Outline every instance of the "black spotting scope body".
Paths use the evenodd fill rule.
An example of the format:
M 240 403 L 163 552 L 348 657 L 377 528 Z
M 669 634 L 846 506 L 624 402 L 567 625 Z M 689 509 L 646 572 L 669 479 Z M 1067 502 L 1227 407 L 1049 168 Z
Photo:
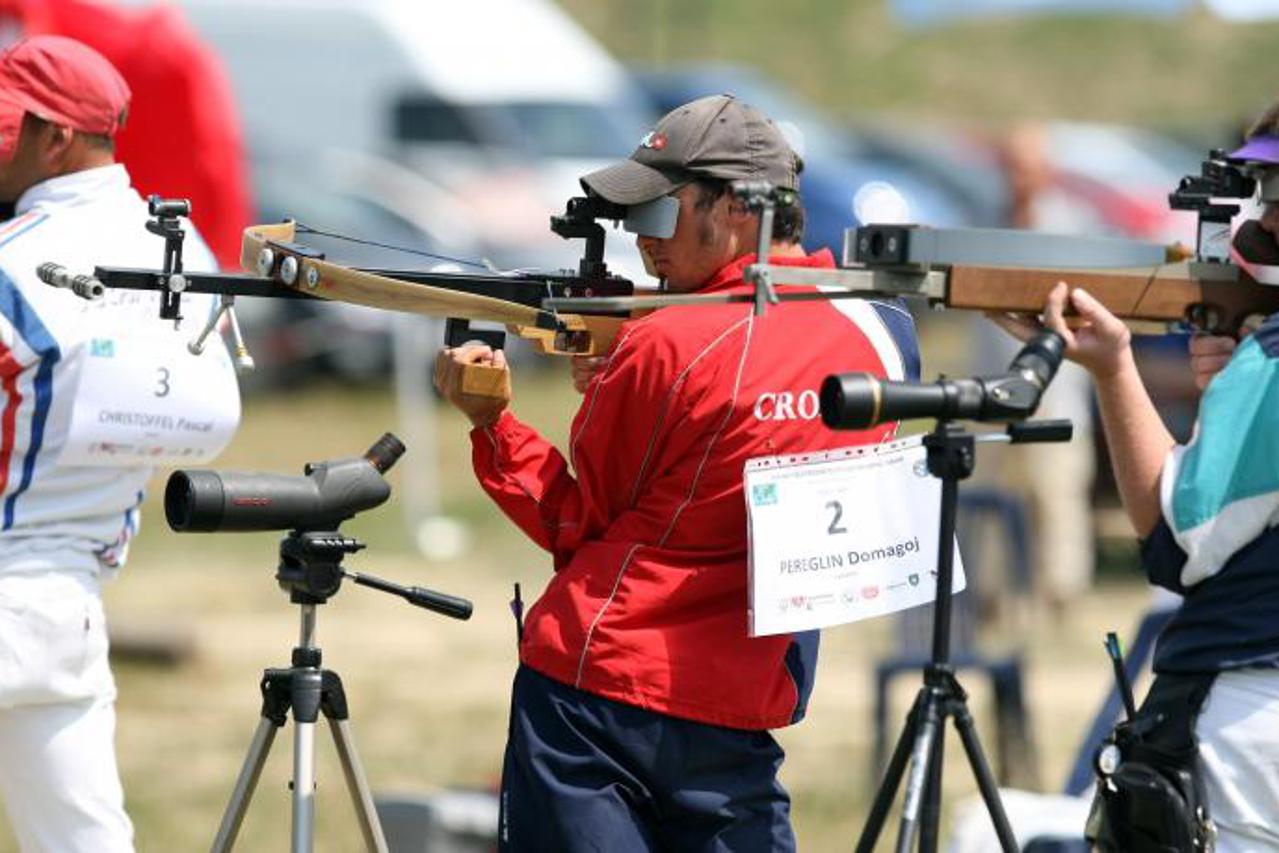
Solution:
M 390 485 L 381 477 L 404 452 L 404 444 L 388 432 L 361 457 L 307 464 L 302 477 L 265 473 L 177 470 L 170 476 L 165 489 L 165 516 L 172 530 L 183 532 L 292 530 L 336 530 L 339 525 L 359 512 L 382 504 L 390 495 Z
M 988 377 L 941 379 L 933 383 L 884 380 L 870 373 L 852 373 L 827 376 L 820 389 L 820 406 L 823 421 L 829 428 L 851 430 L 867 429 L 885 422 L 918 418 L 963 419 L 982 421 L 1015 421 L 1031 416 L 1060 364 L 1065 343 L 1057 333 L 1046 330 L 1030 340 L 1012 361 L 1006 373 Z

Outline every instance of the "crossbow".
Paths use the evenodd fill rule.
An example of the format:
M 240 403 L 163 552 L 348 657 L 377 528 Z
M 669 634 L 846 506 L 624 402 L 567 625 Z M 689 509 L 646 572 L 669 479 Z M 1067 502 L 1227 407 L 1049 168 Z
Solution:
M 1179 324 L 1214 333 L 1236 334 L 1249 318 L 1279 311 L 1279 287 L 1257 282 L 1279 267 L 1279 259 L 1262 258 L 1262 266 L 1232 261 L 1228 227 L 1236 207 L 1222 204 L 1217 196 L 1245 197 L 1253 185 L 1236 166 L 1221 162 L 1215 151 L 1201 178 L 1187 178 L 1170 197 L 1171 205 L 1200 211 L 1200 241 L 1195 252 L 1182 254 L 1159 244 L 1123 239 L 1077 237 L 995 229 L 935 229 L 910 225 L 873 225 L 847 229 L 841 266 L 830 270 L 768 263 L 774 210 L 794 197 L 760 182 L 739 182 L 732 190 L 760 219 L 755 263 L 744 270 L 748 290 L 724 293 L 635 295 L 632 281 L 610 274 L 603 260 L 604 230 L 597 219 L 647 223 L 629 230 L 670 236 L 675 213 L 667 207 L 664 222 L 593 196 L 569 199 L 564 215 L 551 218 L 551 230 L 563 237 L 587 240 L 577 271 L 474 274 L 384 269 L 357 269 L 335 263 L 300 241 L 308 230 L 292 222 L 251 226 L 244 232 L 241 261 L 246 273 L 186 273 L 182 266 L 182 217 L 190 215 L 190 203 L 151 198 L 149 230 L 165 239 L 163 269 L 96 268 L 93 276 L 73 275 L 56 264 L 42 264 L 37 274 L 49 284 L 69 288 L 85 298 L 99 298 L 108 287 L 160 291 L 162 319 L 178 320 L 182 293 L 217 293 L 222 307 L 189 347 L 198 353 L 224 313 L 229 316 L 238 365 L 252 366 L 231 309 L 236 297 L 317 298 L 446 318 L 446 342 L 453 347 L 474 338 L 499 348 L 504 332 L 471 328 L 470 321 L 497 322 L 549 354 L 592 355 L 606 351 L 623 321 L 635 314 L 669 306 L 751 301 L 757 314 L 780 301 L 876 296 L 917 297 L 942 306 L 997 312 L 1038 312 L 1057 281 L 1084 288 L 1123 320 Z M 505 380 L 501 370 L 473 364 L 463 376 L 463 389 L 478 395 L 498 395 Z M 1273 248 L 1273 241 L 1253 225 L 1239 230 L 1235 241 Z M 775 285 L 804 285 L 805 291 L 778 292 Z

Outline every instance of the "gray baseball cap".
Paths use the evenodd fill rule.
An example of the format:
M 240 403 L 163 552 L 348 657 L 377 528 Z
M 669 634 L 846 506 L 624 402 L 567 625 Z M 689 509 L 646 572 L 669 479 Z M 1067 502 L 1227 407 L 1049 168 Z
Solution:
M 701 98 L 670 111 L 645 135 L 630 158 L 581 177 L 583 187 L 616 204 L 632 205 L 655 200 L 701 177 L 735 180 L 768 181 L 777 188 L 797 191 L 802 163 L 773 121 L 755 108 L 727 94 Z

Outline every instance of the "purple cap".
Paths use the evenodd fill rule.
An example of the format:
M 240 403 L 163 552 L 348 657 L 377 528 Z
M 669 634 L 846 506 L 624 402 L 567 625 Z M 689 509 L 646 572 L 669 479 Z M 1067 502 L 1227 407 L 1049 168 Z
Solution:
M 1279 164 L 1279 136 L 1266 134 L 1261 134 L 1249 138 L 1243 146 L 1229 154 L 1229 158 L 1233 160 L 1252 161 Z

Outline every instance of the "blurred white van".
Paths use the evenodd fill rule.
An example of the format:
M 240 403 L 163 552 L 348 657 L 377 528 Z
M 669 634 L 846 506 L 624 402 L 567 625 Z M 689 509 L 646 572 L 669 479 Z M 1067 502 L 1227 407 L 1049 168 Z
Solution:
M 578 189 L 577 178 L 602 162 L 629 154 L 651 120 L 645 98 L 632 84 L 625 70 L 550 0 L 168 0 L 182 6 L 193 26 L 223 58 L 239 102 L 246 140 L 258 163 L 306 159 L 327 148 L 385 157 L 409 167 L 441 191 L 420 194 L 429 211 L 404 211 L 410 221 L 448 220 L 440 237 L 460 250 L 477 250 L 502 265 L 567 265 L 580 250 L 550 233 L 547 222 Z M 610 235 L 610 259 L 640 276 L 629 238 Z

